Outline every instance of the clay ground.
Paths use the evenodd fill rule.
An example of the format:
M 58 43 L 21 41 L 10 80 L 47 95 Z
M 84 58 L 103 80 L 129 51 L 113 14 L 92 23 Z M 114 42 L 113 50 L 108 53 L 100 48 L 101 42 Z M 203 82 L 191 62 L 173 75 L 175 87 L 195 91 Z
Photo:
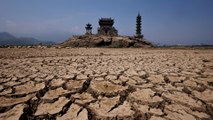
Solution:
M 193 50 L 191 49 L 110 49 L 98 48 L 62 49 L 50 48 L 0 48 L 0 120 L 37 119 L 78 120 L 123 120 L 193 120 L 213 120 L 213 49 L 206 50 L 200 49 Z

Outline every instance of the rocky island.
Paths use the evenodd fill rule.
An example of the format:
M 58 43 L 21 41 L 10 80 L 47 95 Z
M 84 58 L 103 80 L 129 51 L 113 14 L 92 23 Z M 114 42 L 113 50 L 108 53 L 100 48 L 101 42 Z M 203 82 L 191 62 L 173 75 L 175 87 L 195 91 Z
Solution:
M 85 26 L 86 31 L 85 35 L 82 35 L 74 36 L 70 38 L 64 42 L 60 44 L 63 47 L 109 47 L 118 48 L 125 47 L 123 48 L 134 47 L 149 47 L 154 46 L 148 41 L 147 41 L 141 33 L 141 16 L 139 13 L 136 19 L 136 35 L 132 36 L 124 36 L 118 35 L 118 31 L 114 26 L 113 28 L 114 20 L 115 19 L 109 18 L 103 18 L 99 19 L 99 26 L 100 26 L 97 31 L 97 34 L 92 34 L 92 26 L 90 23 L 86 24 L 86 28 Z

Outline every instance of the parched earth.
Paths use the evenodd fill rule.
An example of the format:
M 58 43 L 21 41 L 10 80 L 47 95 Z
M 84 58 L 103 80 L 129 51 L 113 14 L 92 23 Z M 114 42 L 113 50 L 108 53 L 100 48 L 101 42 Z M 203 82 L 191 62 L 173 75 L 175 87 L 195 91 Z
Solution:
M 0 120 L 38 120 L 42 119 L 72 120 L 164 120 L 213 120 L 213 49 L 206 50 L 178 49 L 125 49 L 83 48 L 68 49 L 44 48 L 0 48 Z

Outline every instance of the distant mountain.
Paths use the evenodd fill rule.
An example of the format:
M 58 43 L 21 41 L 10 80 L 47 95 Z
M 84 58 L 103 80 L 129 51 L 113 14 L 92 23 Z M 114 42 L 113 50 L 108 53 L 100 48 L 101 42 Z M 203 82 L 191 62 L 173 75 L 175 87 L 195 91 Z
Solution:
M 31 45 L 38 44 L 42 42 L 34 38 L 20 37 L 22 38 L 17 38 L 18 41 L 21 41 L 19 42 L 23 44 L 26 45 L 24 44 Z
M 6 32 L 0 32 L 0 40 L 14 39 L 16 39 L 16 37 Z
M 49 41 L 42 41 L 42 44 L 45 45 L 55 45 L 56 43 L 57 42 Z
M 34 38 L 30 38 L 26 37 L 17 38 L 9 33 L 5 32 L 0 32 L 0 45 L 35 45 L 39 44 L 50 45 L 56 44 L 54 42 L 50 41 L 40 41 Z

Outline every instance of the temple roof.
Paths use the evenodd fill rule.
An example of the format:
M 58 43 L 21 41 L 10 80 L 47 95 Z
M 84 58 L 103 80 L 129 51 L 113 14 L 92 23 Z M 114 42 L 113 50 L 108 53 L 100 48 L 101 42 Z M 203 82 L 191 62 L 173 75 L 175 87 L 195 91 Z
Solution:
M 114 19 L 110 18 L 102 18 L 98 20 L 105 21 L 114 21 Z
M 99 25 L 102 26 L 112 26 L 114 23 L 114 19 L 110 18 L 103 18 L 99 19 Z
M 88 23 L 88 25 L 87 23 L 85 28 L 89 30 L 92 29 L 92 24 Z

